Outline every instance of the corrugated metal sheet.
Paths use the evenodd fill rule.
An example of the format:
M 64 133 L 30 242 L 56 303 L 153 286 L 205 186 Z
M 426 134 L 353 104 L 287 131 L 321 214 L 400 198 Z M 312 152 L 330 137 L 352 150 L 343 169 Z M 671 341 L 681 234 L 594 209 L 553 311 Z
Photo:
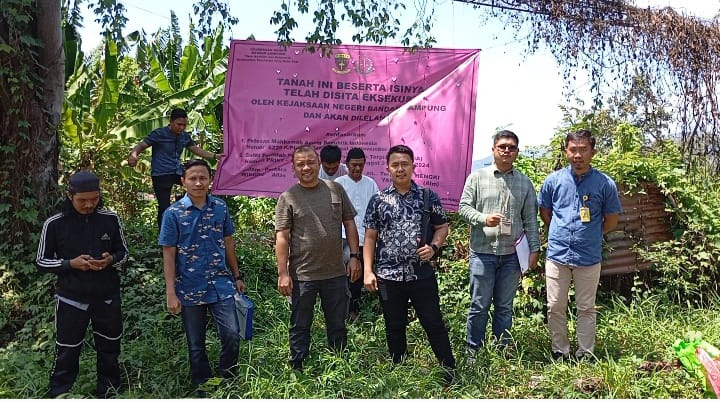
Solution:
M 603 261 L 601 275 L 610 275 L 631 273 L 649 269 L 650 263 L 641 259 L 633 250 L 634 246 L 646 248 L 657 242 L 673 239 L 669 222 L 671 214 L 665 211 L 665 197 L 656 185 L 649 183 L 643 183 L 632 190 L 630 194 L 625 194 L 628 188 L 618 185 L 623 213 L 619 219 L 618 228 L 607 235 L 607 247 L 611 250 Z

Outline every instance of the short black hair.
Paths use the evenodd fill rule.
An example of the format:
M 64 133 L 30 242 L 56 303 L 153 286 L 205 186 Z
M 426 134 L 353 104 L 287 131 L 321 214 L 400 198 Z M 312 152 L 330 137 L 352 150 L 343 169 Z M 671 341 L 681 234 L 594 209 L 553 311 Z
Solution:
M 179 118 L 187 118 L 188 116 L 185 110 L 180 108 L 176 108 L 171 111 L 170 116 L 170 120 L 172 121 Z
M 366 157 L 364 151 L 360 148 L 353 148 L 348 151 L 346 158 L 346 163 L 349 163 L 350 159 L 366 159 Z
M 588 140 L 591 146 L 591 149 L 594 149 L 596 142 L 596 140 L 591 131 L 586 129 L 581 129 L 576 131 L 568 133 L 566 137 L 563 146 L 566 150 L 570 141 L 574 141 L 586 139 Z
M 212 176 L 212 171 L 208 163 L 203 159 L 192 159 L 188 161 L 186 161 L 183 165 L 183 176 L 184 178 L 187 171 L 187 170 L 193 167 L 198 166 L 203 166 L 207 169 L 208 173 L 208 174 Z
M 389 163 L 389 159 L 391 154 L 396 153 L 406 154 L 409 155 L 410 159 L 414 162 L 414 154 L 412 150 L 412 149 L 405 145 L 396 145 L 391 147 L 387 153 L 386 158 L 386 163 Z
M 317 152 L 314 147 L 310 145 L 305 144 L 300 146 L 296 147 L 292 154 L 292 160 L 294 163 L 294 156 L 299 153 L 311 152 L 315 153 L 316 157 L 318 156 Z
M 509 130 L 502 130 L 498 132 L 493 136 L 493 145 L 495 145 L 500 139 L 505 138 L 513 139 L 515 141 L 516 145 L 519 145 L 519 140 L 516 134 L 513 132 Z
M 340 147 L 334 144 L 330 144 L 323 147 L 320 152 L 320 158 L 322 162 L 329 163 L 333 163 L 340 162 L 341 158 L 341 152 Z

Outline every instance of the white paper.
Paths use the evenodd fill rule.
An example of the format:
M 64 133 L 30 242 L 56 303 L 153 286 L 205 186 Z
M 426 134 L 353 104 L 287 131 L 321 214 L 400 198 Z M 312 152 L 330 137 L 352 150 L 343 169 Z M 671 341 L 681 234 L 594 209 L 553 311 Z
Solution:
M 521 270 L 523 274 L 528 270 L 529 266 L 529 257 L 530 253 L 529 244 L 524 231 L 521 236 L 517 239 L 515 243 L 515 247 Z

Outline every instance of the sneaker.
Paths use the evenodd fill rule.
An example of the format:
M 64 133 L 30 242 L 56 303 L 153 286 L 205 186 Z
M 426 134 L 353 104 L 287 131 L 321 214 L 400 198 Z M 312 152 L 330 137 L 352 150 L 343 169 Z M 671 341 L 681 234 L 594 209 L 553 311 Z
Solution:
M 349 314 L 349 319 L 348 319 L 350 323 L 353 323 L 357 321 L 359 316 L 358 312 L 354 311 L 350 311 Z
M 95 398 L 98 399 L 113 399 L 117 398 L 119 393 L 117 389 L 113 388 L 108 388 L 104 390 L 105 391 L 96 389 L 95 394 Z
M 557 351 L 553 351 L 552 354 L 552 359 L 557 362 L 561 362 L 569 360 L 570 356 L 569 353 L 564 353 Z
M 443 377 L 442 386 L 446 389 L 456 384 L 457 384 L 456 377 L 456 370 L 454 369 L 447 369 Z
M 289 361 L 289 364 L 293 370 L 296 370 L 302 372 L 303 370 L 303 364 L 302 360 L 298 360 L 300 361 Z
M 579 362 L 583 361 L 593 363 L 591 362 L 595 362 L 596 358 L 595 357 L 591 352 L 587 352 L 577 351 L 575 355 L 575 359 Z
M 209 378 L 203 383 L 199 385 L 196 391 L 196 398 L 207 398 L 214 392 L 218 389 L 222 382 L 222 378 L 216 377 Z
M 511 360 L 516 358 L 517 354 L 515 349 L 511 347 L 505 347 L 503 348 L 499 348 L 498 350 L 498 354 L 502 357 L 507 360 Z
M 401 364 L 405 362 L 407 360 L 408 356 L 407 352 L 406 352 L 402 354 L 395 354 L 391 353 L 391 357 L 393 362 L 393 364 Z
M 468 365 L 473 365 L 476 361 L 477 350 L 470 347 L 469 347 L 467 348 L 466 349 L 466 361 Z

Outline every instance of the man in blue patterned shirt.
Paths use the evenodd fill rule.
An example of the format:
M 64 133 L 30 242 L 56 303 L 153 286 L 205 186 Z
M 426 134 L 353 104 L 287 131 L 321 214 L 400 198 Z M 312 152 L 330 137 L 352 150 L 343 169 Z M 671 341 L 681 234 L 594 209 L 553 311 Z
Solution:
M 238 268 L 233 238 L 234 226 L 225 202 L 208 194 L 208 190 L 211 179 L 211 169 L 205 160 L 191 160 L 184 165 L 182 183 L 187 193 L 183 198 L 170 206 L 164 213 L 159 242 L 163 249 L 163 261 L 168 311 L 173 314 L 180 313 L 187 340 L 192 381 L 196 385 L 203 384 L 212 374 L 206 351 L 205 335 L 208 310 L 212 314 L 221 343 L 221 351 L 218 369 L 220 376 L 231 377 L 237 363 L 239 346 L 239 324 L 235 310 L 234 295 L 245 290 L 245 284 Z
M 370 291 L 379 291 L 385 324 L 388 347 L 394 363 L 398 363 L 405 359 L 407 352 L 406 330 L 407 326 L 408 300 L 412 303 L 420 322 L 429 338 L 430 345 L 435 355 L 447 371 L 443 382 L 447 387 L 454 382 L 455 363 L 446 326 L 441 313 L 438 286 L 434 270 L 429 261 L 435 256 L 448 234 L 447 219 L 437 194 L 431 190 L 429 196 L 430 207 L 426 208 L 423 195 L 424 190 L 412 181 L 415 166 L 413 150 L 403 145 L 397 145 L 390 148 L 386 156 L 387 168 L 393 183 L 390 187 L 373 196 L 368 203 L 364 222 L 366 227 L 363 255 L 365 287 Z M 430 210 L 430 223 L 434 228 L 433 237 L 427 245 L 422 242 L 422 221 L 424 209 Z

